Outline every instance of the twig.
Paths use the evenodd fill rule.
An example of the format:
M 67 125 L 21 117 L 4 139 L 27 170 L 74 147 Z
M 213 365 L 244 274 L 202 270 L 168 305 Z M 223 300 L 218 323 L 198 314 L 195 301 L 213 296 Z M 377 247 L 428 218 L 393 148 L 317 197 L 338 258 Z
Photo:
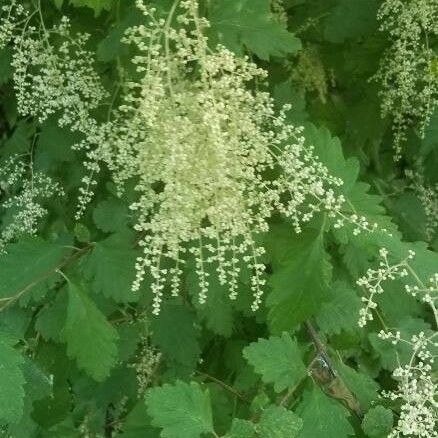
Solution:
M 297 389 L 300 385 L 302 381 L 302 379 L 299 383 L 294 386 L 289 389 L 289 390 L 280 401 L 279 404 L 279 406 L 284 406 L 289 400 L 293 395 Z
M 249 404 L 251 402 L 235 389 L 219 379 L 206 373 L 195 370 L 195 373 L 212 381 L 218 384 L 244 402 Z
M 0 302 L 5 302 L 5 304 L 0 308 L 0 312 L 6 309 L 10 305 L 15 302 L 24 294 L 34 286 L 50 277 L 72 262 L 81 257 L 86 253 L 94 246 L 91 242 L 90 244 L 74 253 L 73 255 L 61 262 L 61 263 L 51 270 L 42 275 L 27 285 L 22 289 L 14 295 L 10 297 L 1 298 Z

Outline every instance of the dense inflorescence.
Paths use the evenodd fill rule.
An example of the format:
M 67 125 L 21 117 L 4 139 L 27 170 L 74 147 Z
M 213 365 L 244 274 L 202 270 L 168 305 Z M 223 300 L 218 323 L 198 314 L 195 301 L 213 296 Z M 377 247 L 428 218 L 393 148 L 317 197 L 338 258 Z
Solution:
M 19 28 L 21 20 L 25 18 L 26 16 L 25 8 L 21 5 L 18 4 L 16 0 L 12 0 L 7 4 L 0 7 L 0 50 L 4 48 L 14 37 L 15 35 L 14 31 Z
M 44 201 L 55 196 L 62 196 L 63 191 L 59 184 L 52 181 L 52 179 L 40 172 L 34 172 L 31 164 L 26 163 L 19 157 L 12 157 L 4 162 L 0 167 L 0 194 L 4 199 L 0 207 L 4 210 L 4 218 L 0 233 L 0 252 L 4 250 L 5 244 L 23 234 L 35 234 L 40 220 L 45 217 L 48 212 L 42 205 Z
M 269 0 L 172 1 L 0 0 L 0 143 L 0 388 L 0 430 L 9 436 L 22 435 L 99 437 L 140 433 L 146 436 L 244 436 L 337 436 L 438 437 L 436 363 L 438 315 L 437 233 L 438 225 L 438 188 L 435 183 L 437 131 L 427 125 L 437 107 L 438 61 L 436 55 L 438 0 L 327 1 L 313 2 Z M 412 147 L 401 162 L 392 162 L 391 127 L 375 113 L 375 90 L 367 81 L 378 62 L 383 115 L 391 118 L 397 159 L 403 148 L 422 143 L 418 155 Z M 410 143 L 412 127 L 426 138 Z M 404 242 L 422 235 L 425 243 Z M 376 11 L 383 33 L 376 34 Z
M 393 124 L 395 157 L 400 158 L 403 144 L 407 139 L 407 130 L 414 125 L 422 136 L 431 116 L 438 105 L 438 76 L 436 71 L 437 55 L 430 42 L 438 36 L 438 0 L 385 0 L 380 9 L 378 17 L 381 23 L 381 30 L 388 33 L 391 41 L 391 45 L 381 62 L 380 69 L 375 78 L 381 83 L 382 115 L 391 117 Z
M 211 48 L 205 35 L 209 23 L 198 15 L 197 1 L 180 2 L 182 13 L 175 18 L 170 14 L 167 20 L 157 19 L 153 10 L 138 2 L 149 24 L 130 28 L 125 41 L 132 44 L 140 51 L 134 60 L 141 79 L 127 85 L 128 90 L 112 124 L 110 136 L 101 155 L 108 158 L 119 188 L 128 180 L 135 177 L 138 181 L 136 189 L 141 197 L 131 207 L 140 216 L 136 229 L 144 235 L 141 244 L 145 254 L 137 262 L 137 278 L 133 289 L 138 289 L 148 267 L 153 277 L 154 311 L 158 313 L 166 279 L 169 275 L 173 294 L 177 293 L 186 252 L 194 256 L 201 291 L 199 297 L 201 303 L 207 299 L 209 282 L 207 265 L 215 265 L 220 283 L 229 285 L 230 299 L 236 297 L 241 262 L 248 264 L 253 271 L 252 288 L 254 295 L 253 310 L 258 308 L 262 294 L 264 265 L 259 261 L 264 249 L 256 243 L 257 235 L 268 230 L 267 220 L 275 210 L 292 219 L 295 230 L 300 231 L 302 222 L 310 221 L 316 211 L 327 210 L 333 214 L 338 210 L 342 200 L 335 197 L 332 186 L 340 185 L 342 181 L 331 177 L 314 155 L 311 147 L 305 146 L 301 128 L 286 124 L 286 109 L 276 114 L 273 101 L 269 94 L 260 90 L 267 74 L 246 58 L 239 58 L 222 46 Z M 170 259 L 174 267 L 167 267 Z
M 137 262 L 137 276 L 132 289 L 139 290 L 147 269 L 153 277 L 154 313 L 158 313 L 166 283 L 177 296 L 186 256 L 194 258 L 200 288 L 199 301 L 203 304 L 207 300 L 210 270 L 215 270 L 221 284 L 228 285 L 230 299 L 236 299 L 242 262 L 252 271 L 251 288 L 254 294 L 253 311 L 259 307 L 264 285 L 264 265 L 260 260 L 264 251 L 258 242 L 259 235 L 268 230 L 268 219 L 276 211 L 291 219 L 296 232 L 319 211 L 324 210 L 334 217 L 344 199 L 335 196 L 334 188 L 343 182 L 330 176 L 302 135 L 303 129 L 286 123 L 287 106 L 277 113 L 270 95 L 263 90 L 267 73 L 245 58 L 240 58 L 222 46 L 210 47 L 206 34 L 210 23 L 198 15 L 198 1 L 175 2 L 167 19 L 159 18 L 154 9 L 137 2 L 148 23 L 128 29 L 124 41 L 134 46 L 138 53 L 133 60 L 137 75 L 123 85 L 122 105 L 109 111 L 108 120 L 97 122 L 92 113 L 106 96 L 93 65 L 93 57 L 85 48 L 88 37 L 85 33 L 72 35 L 68 18 L 63 18 L 60 25 L 47 30 L 42 17 L 38 26 L 31 26 L 27 20 L 20 35 L 14 38 L 14 80 L 20 114 L 38 117 L 40 123 L 56 113 L 60 125 L 81 133 L 85 138 L 75 148 L 85 150 L 88 160 L 84 163 L 90 172 L 83 179 L 77 218 L 83 213 L 92 196 L 92 190 L 102 161 L 110 168 L 121 195 L 126 181 L 137 180 L 138 201 L 130 206 L 139 219 L 135 229 L 143 236 L 140 241 L 144 254 Z

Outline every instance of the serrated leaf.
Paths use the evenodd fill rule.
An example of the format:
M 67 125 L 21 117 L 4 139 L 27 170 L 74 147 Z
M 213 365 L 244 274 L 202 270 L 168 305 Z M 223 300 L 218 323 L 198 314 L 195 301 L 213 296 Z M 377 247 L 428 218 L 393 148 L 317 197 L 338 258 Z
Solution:
M 214 42 L 219 42 L 237 53 L 242 55 L 242 44 L 263 60 L 269 60 L 269 56 L 281 56 L 288 53 L 296 53 L 301 47 L 300 40 L 273 19 L 271 13 L 269 0 L 223 0 L 219 2 L 212 2 L 209 15 L 211 26 L 211 32 Z
M 150 419 L 147 413 L 147 408 L 143 400 L 134 406 L 132 410 L 128 413 L 122 426 L 122 431 L 120 435 L 117 436 L 120 438 L 159 438 L 160 434 L 158 429 L 154 428 L 150 423 Z
M 137 323 L 133 323 L 130 321 L 118 326 L 117 328 L 119 336 L 118 345 L 118 357 L 119 361 L 124 362 L 128 360 L 135 352 L 138 346 L 138 344 L 142 336 L 142 331 L 141 324 Z
M 382 438 L 387 437 L 391 430 L 393 425 L 393 414 L 391 410 L 387 409 L 380 405 L 378 405 L 370 409 L 366 414 L 363 419 L 362 424 L 362 428 L 369 438 Z
M 377 16 L 378 2 L 375 0 L 339 0 L 337 4 L 325 21 L 324 36 L 329 42 L 340 43 L 347 39 L 356 38 L 372 33 L 377 29 Z
M 191 372 L 195 367 L 200 355 L 200 348 L 198 342 L 199 333 L 195 326 L 195 315 L 186 307 L 181 305 L 165 304 L 158 315 L 151 320 L 152 341 L 166 356 L 170 360 L 181 366 L 187 367 Z
M 319 387 L 313 385 L 313 387 L 305 392 L 302 401 L 297 408 L 297 414 L 303 419 L 303 428 L 298 436 L 300 438 L 326 438 L 330 437 L 337 438 L 345 438 L 356 435 L 354 430 L 348 420 L 350 413 L 342 404 L 324 394 Z
M 351 331 L 357 328 L 358 314 L 361 307 L 361 301 L 354 289 L 346 283 L 341 281 L 334 283 L 333 288 L 329 291 L 330 297 L 329 301 L 323 303 L 319 312 L 316 318 L 319 327 L 325 334 L 339 334 L 342 330 Z
M 256 436 L 255 425 L 251 421 L 235 418 L 232 423 L 230 430 L 224 438 L 255 438 Z
M 24 363 L 24 359 L 19 352 L 11 346 L 9 338 L 0 333 L 0 423 L 15 423 L 22 417 L 24 406 L 24 397 L 25 393 L 23 388 L 25 383 L 23 372 L 21 367 Z
M 35 124 L 26 120 L 21 119 L 17 123 L 13 132 L 6 140 L 2 146 L 2 157 L 10 157 L 18 154 L 27 153 L 30 147 L 32 138 L 35 133 Z
M 76 157 L 72 147 L 78 140 L 78 136 L 74 134 L 66 128 L 59 127 L 57 121 L 50 117 L 42 126 L 38 138 L 35 154 L 35 163 L 39 169 L 43 170 L 59 168 L 60 165 L 65 162 L 71 162 Z
M 0 330 L 5 336 L 8 335 L 15 339 L 18 338 L 24 338 L 27 330 L 32 319 L 32 313 L 27 310 L 20 308 L 16 306 L 9 306 L 1 311 L 0 326 Z
M 0 85 L 4 85 L 11 79 L 13 74 L 12 61 L 12 52 L 11 48 L 7 47 L 0 50 Z
M 270 405 L 264 410 L 257 426 L 257 430 L 260 436 L 266 438 L 296 438 L 303 426 L 303 421 L 293 412 L 281 406 Z
M 0 256 L 0 297 L 8 297 L 28 292 L 42 281 L 54 274 L 57 268 L 70 250 L 57 244 L 47 242 L 40 238 L 36 237 L 24 238 L 17 243 L 8 245 L 7 249 L 7 253 Z
M 272 292 L 267 299 L 267 305 L 269 309 L 268 320 L 270 328 L 273 333 L 280 333 L 285 330 L 291 329 L 311 316 L 317 314 L 323 302 L 328 299 L 327 291 L 331 274 L 331 268 L 326 251 L 325 251 L 321 234 L 313 230 L 308 230 L 298 235 L 294 235 L 293 230 L 287 227 L 273 229 L 269 236 L 268 250 L 274 255 L 273 265 L 273 272 L 270 282 Z M 275 255 L 280 253 L 280 257 Z
M 221 285 L 214 270 L 215 268 L 211 265 L 206 266 L 205 272 L 209 274 L 209 287 L 207 299 L 203 304 L 199 303 L 199 297 L 200 291 L 198 274 L 196 273 L 196 269 L 193 264 L 189 264 L 187 268 L 187 273 L 186 282 L 188 290 L 193 299 L 193 306 L 195 307 L 200 318 L 210 330 L 216 334 L 227 337 L 231 335 L 233 327 L 233 306 L 229 296 L 229 291 L 227 285 Z
M 166 384 L 161 387 L 152 388 L 147 391 L 145 398 L 148 410 L 148 414 L 151 416 L 153 425 L 162 428 L 161 436 L 164 438 L 199 438 L 201 434 L 213 432 L 213 423 L 209 392 L 203 389 L 199 384 L 194 382 L 188 383 L 177 381 L 174 385 Z
M 70 4 L 71 4 L 76 7 L 87 7 L 93 9 L 95 13 L 95 16 L 97 16 L 104 10 L 110 10 L 114 4 L 114 0 L 70 0 Z
M 357 399 L 363 412 L 370 407 L 371 403 L 378 399 L 379 395 L 378 396 L 379 385 L 369 376 L 364 372 L 359 372 L 343 363 L 338 362 L 336 368 L 340 377 L 344 383 Z
M 84 263 L 83 268 L 87 276 L 92 279 L 93 291 L 102 294 L 106 297 L 121 303 L 133 302 L 138 300 L 138 294 L 132 292 L 131 287 L 135 277 L 135 265 L 137 254 L 131 243 L 131 235 L 127 233 L 119 233 L 113 235 L 102 241 L 95 243 L 94 247 Z
M 65 324 L 67 307 L 67 296 L 65 291 L 60 291 L 56 296 L 52 304 L 44 307 L 38 314 L 35 324 L 35 328 L 41 335 L 44 339 L 59 342 L 61 341 L 61 332 Z
M 266 383 L 273 384 L 275 392 L 280 392 L 295 385 L 306 376 L 306 368 L 302 360 L 301 353 L 295 341 L 287 333 L 283 333 L 281 337 L 273 336 L 268 339 L 260 339 L 256 342 L 244 348 L 243 355 L 254 368 L 257 373 L 261 374 L 262 380 Z
M 104 380 L 109 374 L 116 361 L 117 355 L 117 351 L 116 342 L 118 338 L 118 333 L 83 290 L 69 281 L 68 288 L 68 301 L 66 321 L 63 333 L 63 338 L 67 345 L 67 353 L 69 357 L 76 359 L 78 366 L 97 381 Z
M 359 164 L 357 159 L 353 158 L 345 159 L 340 141 L 337 137 L 333 137 L 328 129 L 324 127 L 320 128 L 310 124 L 308 124 L 305 131 L 306 143 L 313 146 L 316 154 L 321 162 L 326 166 L 332 176 L 340 178 L 343 182 L 342 186 L 336 190 L 336 193 L 345 197 L 346 201 L 342 207 L 342 211 L 347 217 L 353 214 L 366 217 L 371 225 L 376 223 L 380 229 L 386 229 L 395 236 L 399 236 L 397 229 L 392 220 L 386 213 L 385 208 L 381 206 L 382 199 L 379 195 L 369 194 L 370 188 L 369 184 L 357 181 L 359 170 Z M 346 235 L 353 234 L 349 231 L 351 226 L 337 231 L 336 234 L 343 242 L 349 241 Z
M 116 232 L 122 229 L 126 226 L 128 217 L 128 211 L 126 206 L 118 199 L 109 199 L 99 203 L 93 211 L 93 220 L 98 228 L 105 232 Z
M 128 46 L 121 41 L 127 29 L 132 26 L 141 24 L 143 19 L 142 15 L 138 13 L 138 9 L 135 7 L 127 13 L 126 16 L 111 29 L 106 36 L 99 44 L 97 48 L 97 57 L 99 61 L 110 62 L 114 60 L 119 56 L 129 51 Z

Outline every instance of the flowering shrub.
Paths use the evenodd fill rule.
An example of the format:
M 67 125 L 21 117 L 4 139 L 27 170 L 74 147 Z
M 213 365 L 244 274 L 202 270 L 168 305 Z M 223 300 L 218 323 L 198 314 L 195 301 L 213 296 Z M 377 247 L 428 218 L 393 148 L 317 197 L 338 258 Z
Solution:
M 435 0 L 417 2 L 348 0 L 297 2 L 277 0 L 64 0 L 30 1 L 3 0 L 0 5 L 0 386 L 0 428 L 2 437 L 60 436 L 197 438 L 202 437 L 435 437 L 437 426 L 436 350 L 438 281 L 437 201 L 436 22 L 438 7 Z

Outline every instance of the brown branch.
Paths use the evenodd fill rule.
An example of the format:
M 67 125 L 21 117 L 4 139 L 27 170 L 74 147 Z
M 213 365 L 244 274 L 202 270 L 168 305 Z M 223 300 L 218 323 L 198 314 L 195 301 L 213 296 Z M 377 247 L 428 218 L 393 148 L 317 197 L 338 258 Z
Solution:
M 320 339 L 316 331 L 311 322 L 307 320 L 304 323 L 308 333 L 312 340 L 319 355 L 324 361 L 333 377 L 337 377 L 336 371 L 324 345 Z
M 248 399 L 235 389 L 219 379 L 206 373 L 195 370 L 195 373 L 214 382 L 218 384 L 238 398 L 246 403 L 250 404 L 250 402 Z

